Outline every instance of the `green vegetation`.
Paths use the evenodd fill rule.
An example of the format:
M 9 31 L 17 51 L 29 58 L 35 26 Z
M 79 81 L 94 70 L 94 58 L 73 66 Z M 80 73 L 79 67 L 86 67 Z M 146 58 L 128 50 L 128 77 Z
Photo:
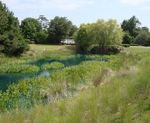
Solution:
M 7 8 L 5 4 L 3 4 L 0 0 L 0 53 L 2 52 L 8 55 L 15 56 L 17 56 L 21 54 L 25 51 L 28 50 L 28 46 L 26 40 L 22 37 L 19 26 L 19 22 L 17 18 L 15 17 L 14 16 L 12 12 Z
M 135 40 L 135 44 L 146 46 L 150 46 L 150 32 L 148 31 L 141 31 L 138 36 L 137 36 Z
M 123 42 L 121 43 L 126 44 L 131 44 L 129 45 L 133 44 L 131 45 L 135 44 L 145 46 L 150 46 L 150 35 L 149 28 L 145 27 L 139 27 L 140 24 L 141 26 L 141 22 L 134 16 L 130 18 L 131 19 L 125 20 L 123 21 L 121 26 L 123 30 L 125 33 L 123 38 Z
M 54 62 L 52 63 L 43 65 L 42 68 L 46 70 L 53 70 L 60 69 L 64 67 L 64 64 L 63 64 L 59 62 Z
M 72 22 L 65 17 L 60 17 L 56 16 L 55 18 L 51 20 L 49 25 L 48 32 L 49 36 L 48 39 L 50 42 L 48 43 L 56 44 L 60 44 L 63 39 L 67 38 L 71 38 L 76 30 L 77 30 L 77 27 L 72 24 Z
M 88 53 L 90 52 L 98 54 L 103 54 L 114 53 L 119 52 L 119 48 L 117 51 L 117 47 L 114 45 L 120 45 L 122 40 L 123 33 L 122 30 L 115 20 L 103 21 L 105 20 L 99 20 L 95 23 L 90 24 L 84 25 L 86 24 L 81 25 L 81 26 L 75 36 L 76 43 L 77 49 L 78 47 L 79 52 L 84 53 Z
M 150 89 L 149 74 L 150 76 L 149 68 L 150 70 L 149 58 L 150 48 L 140 47 L 132 47 L 128 48 L 125 48 L 123 52 L 117 55 L 104 56 L 100 56 L 96 55 L 86 56 L 87 59 L 93 59 L 93 61 L 88 60 L 84 61 L 77 65 L 64 68 L 53 72 L 51 76 L 47 78 L 43 77 L 34 78 L 29 80 L 22 80 L 17 83 L 19 84 L 14 84 L 9 87 L 7 91 L 0 94 L 1 99 L 0 103 L 1 111 L 7 111 L 0 114 L 0 122 L 10 123 L 23 122 L 35 122 L 42 123 L 40 122 L 65 123 L 83 123 L 92 122 L 101 123 L 122 122 L 127 123 L 131 122 L 136 123 L 141 123 L 149 122 L 150 108 L 149 109 L 150 101 L 150 94 L 149 87 Z M 67 59 L 74 57 L 72 55 L 68 56 L 63 54 L 63 57 L 58 55 L 57 57 L 50 56 L 54 58 L 61 61 Z M 100 61 L 98 60 L 102 58 L 106 58 L 109 60 L 106 62 Z M 20 59 L 20 63 L 23 63 L 24 61 Z M 13 109 L 16 110 L 9 111 Z M 30 110 L 26 110 L 30 108 Z
M 0 73 L 29 73 L 38 72 L 39 70 L 39 68 L 38 67 L 34 65 L 22 64 L 4 64 L 0 65 Z
M 34 41 L 34 42 L 38 39 L 36 38 L 38 34 L 42 31 L 42 27 L 39 21 L 33 18 L 28 18 L 24 19 L 21 23 L 21 30 L 24 37 L 25 38 L 29 40 L 30 41 Z
M 88 24 L 82 24 L 79 29 L 69 20 L 65 17 L 59 17 L 57 16 L 49 22 L 47 18 L 43 15 L 40 15 L 38 19 L 28 17 L 22 21 L 20 26 L 18 20 L 9 9 L 0 1 L 0 123 L 149 123 L 150 121 L 150 67 L 150 48 L 145 46 L 150 46 L 150 33 L 148 27 L 139 27 L 140 21 L 134 16 L 128 20 L 124 20 L 121 26 L 116 21 L 111 19 L 107 21 L 101 19 L 94 23 Z M 68 38 L 74 38 L 76 45 L 60 45 L 62 40 Z M 47 44 L 45 43 L 60 44 L 58 45 L 36 45 L 39 44 Z M 30 44 L 30 50 L 28 44 L 29 43 L 37 43 L 35 44 Z M 142 46 L 129 46 L 131 45 L 144 45 Z

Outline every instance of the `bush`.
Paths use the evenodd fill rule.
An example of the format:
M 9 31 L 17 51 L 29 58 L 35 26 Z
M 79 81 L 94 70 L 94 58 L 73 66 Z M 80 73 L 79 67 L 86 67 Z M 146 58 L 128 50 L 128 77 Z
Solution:
M 4 49 L 3 52 L 8 55 L 10 56 L 15 55 L 13 56 L 18 56 L 29 49 L 29 45 L 28 47 L 27 43 L 25 39 L 15 39 L 11 41 L 10 40 L 6 42 L 5 43 Z
M 108 46 L 106 48 L 102 49 L 101 49 L 98 47 L 96 47 L 92 48 L 90 52 L 93 54 L 107 54 L 108 55 L 112 54 L 116 54 L 120 52 L 122 48 L 118 46 Z

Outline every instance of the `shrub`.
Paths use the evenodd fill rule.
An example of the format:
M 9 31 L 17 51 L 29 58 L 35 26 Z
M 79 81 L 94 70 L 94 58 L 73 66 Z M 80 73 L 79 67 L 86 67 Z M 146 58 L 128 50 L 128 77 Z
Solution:
M 17 40 L 19 39 L 15 39 L 11 41 L 10 40 L 6 42 L 5 42 L 4 46 L 5 44 L 3 52 L 10 56 L 15 55 L 13 56 L 18 56 L 29 49 L 29 45 L 28 47 L 26 40 L 22 38 L 23 39 Z
M 123 47 L 130 47 L 130 44 L 122 44 Z
M 91 49 L 91 53 L 94 54 L 108 54 L 106 55 L 112 54 L 116 54 L 120 52 L 122 48 L 118 46 L 107 46 L 106 48 L 100 49 L 99 47 L 95 47 Z

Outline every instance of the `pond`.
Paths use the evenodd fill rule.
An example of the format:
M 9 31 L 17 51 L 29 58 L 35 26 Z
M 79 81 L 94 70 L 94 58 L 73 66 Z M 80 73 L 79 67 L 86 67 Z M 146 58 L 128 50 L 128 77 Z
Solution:
M 56 62 L 59 62 L 63 64 L 64 64 L 65 67 L 77 65 L 79 65 L 81 62 L 86 61 L 96 60 L 97 61 L 106 62 L 108 59 L 104 57 L 95 57 L 97 58 L 91 57 L 87 57 L 83 55 L 78 55 L 70 58 L 64 59 L 48 59 L 50 58 L 45 59 L 41 59 L 27 63 L 30 64 L 37 65 L 40 69 L 40 71 L 36 73 L 24 73 L 26 74 L 20 73 L 0 73 L 0 91 L 5 91 L 8 87 L 10 85 L 13 83 L 17 83 L 20 80 L 30 79 L 34 77 L 50 77 L 51 73 L 55 71 L 56 70 L 49 71 L 41 69 L 43 68 L 41 67 L 45 64 Z

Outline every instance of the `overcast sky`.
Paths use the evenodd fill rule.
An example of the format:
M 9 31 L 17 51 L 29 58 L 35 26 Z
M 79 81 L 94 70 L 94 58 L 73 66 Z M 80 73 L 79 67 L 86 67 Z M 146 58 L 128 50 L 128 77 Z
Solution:
M 119 23 L 123 21 L 125 19 L 127 19 L 134 15 L 141 21 L 143 27 L 144 26 L 148 26 L 150 29 L 150 0 L 2 0 L 2 2 L 6 3 L 10 10 L 14 12 L 15 16 L 16 16 L 21 20 L 27 17 L 33 17 L 37 18 L 40 15 L 44 15 L 49 19 L 55 18 L 53 17 L 56 16 L 63 16 L 67 17 L 75 24 L 79 26 L 81 23 L 94 22 L 99 18 L 108 19 L 110 18 L 117 19 Z

